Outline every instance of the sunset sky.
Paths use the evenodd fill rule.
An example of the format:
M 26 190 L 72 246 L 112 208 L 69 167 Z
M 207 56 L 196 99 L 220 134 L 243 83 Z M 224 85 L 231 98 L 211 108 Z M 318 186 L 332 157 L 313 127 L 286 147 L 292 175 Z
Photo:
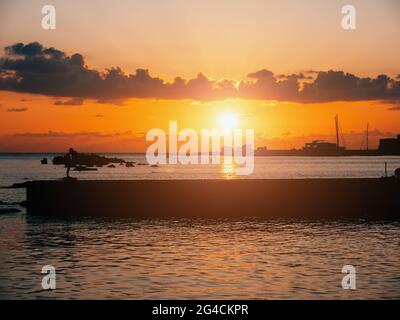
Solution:
M 80 151 L 125 152 L 138 152 L 146 149 L 145 133 L 152 128 L 168 128 L 168 120 L 177 120 L 179 128 L 219 128 L 221 114 L 235 114 L 241 128 L 255 128 L 257 146 L 266 146 L 272 149 L 300 147 L 307 141 L 315 139 L 334 140 L 334 117 L 338 113 L 347 148 L 361 148 L 366 124 L 370 124 L 372 148 L 376 146 L 379 138 L 400 134 L 400 2 L 396 0 L 304 0 L 151 0 L 77 1 L 1 0 L 0 8 L 0 152 L 45 151 L 64 151 L 71 146 Z M 57 30 L 42 30 L 41 25 L 41 7 L 46 4 L 53 4 L 57 11 Z M 341 7 L 346 4 L 353 4 L 357 11 L 357 30 L 343 30 L 341 26 Z

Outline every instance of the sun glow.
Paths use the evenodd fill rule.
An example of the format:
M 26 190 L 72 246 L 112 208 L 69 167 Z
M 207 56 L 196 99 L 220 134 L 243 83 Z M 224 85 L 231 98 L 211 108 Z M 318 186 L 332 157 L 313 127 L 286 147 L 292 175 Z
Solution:
M 221 114 L 219 118 L 219 123 L 222 129 L 230 130 L 236 128 L 238 124 L 238 118 L 236 114 L 232 113 L 223 113 L 225 114 Z

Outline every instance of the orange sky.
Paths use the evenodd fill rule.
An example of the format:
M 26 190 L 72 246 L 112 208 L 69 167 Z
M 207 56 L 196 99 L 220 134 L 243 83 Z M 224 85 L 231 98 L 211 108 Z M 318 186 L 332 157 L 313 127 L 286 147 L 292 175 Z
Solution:
M 119 65 L 127 74 L 138 68 L 149 68 L 151 74 L 171 82 L 176 75 L 192 80 L 199 71 L 215 80 L 222 79 L 246 80 L 249 73 L 264 69 L 272 70 L 276 75 L 297 73 L 307 70 L 327 71 L 331 69 L 349 72 L 361 77 L 375 77 L 381 73 L 395 79 L 400 73 L 399 57 L 400 53 L 400 7 L 397 1 L 352 1 L 357 9 L 357 31 L 343 31 L 340 26 L 342 1 L 251 1 L 220 1 L 172 0 L 167 3 L 156 1 L 115 1 L 111 7 L 108 1 L 97 1 L 95 8 L 91 2 L 65 1 L 53 1 L 57 11 L 57 30 L 45 31 L 40 28 L 40 7 L 46 2 L 37 0 L 28 2 L 5 0 L 0 4 L 0 44 L 2 48 L 16 43 L 37 41 L 47 48 L 52 46 L 69 54 L 81 53 L 88 67 L 99 70 Z M 371 146 L 375 147 L 379 138 L 400 133 L 400 112 L 390 109 L 399 109 L 400 101 L 364 101 L 315 103 L 307 104 L 282 101 L 249 99 L 224 99 L 206 102 L 189 99 L 172 100 L 127 98 L 121 99 L 120 104 L 100 103 L 95 99 L 87 98 L 82 105 L 72 106 L 53 105 L 55 101 L 67 101 L 70 97 L 57 97 L 41 94 L 17 93 L 0 89 L 0 152 L 15 151 L 63 151 L 71 146 L 83 151 L 136 152 L 145 150 L 145 133 L 152 128 L 167 128 L 169 120 L 177 120 L 180 128 L 218 128 L 218 119 L 221 114 L 228 112 L 238 115 L 240 128 L 255 128 L 257 146 L 267 145 L 271 149 L 299 147 L 306 141 L 320 138 L 334 141 L 334 115 L 339 114 L 347 146 L 353 148 L 361 147 L 366 123 L 370 122 Z
M 304 142 L 314 139 L 325 139 L 335 141 L 334 115 L 339 113 L 346 144 L 350 148 L 360 148 L 363 140 L 366 123 L 370 123 L 371 136 L 370 141 L 372 147 L 376 147 L 379 136 L 392 136 L 399 131 L 399 112 L 389 110 L 389 106 L 378 102 L 341 102 L 313 105 L 251 100 L 230 100 L 204 103 L 185 100 L 152 100 L 140 99 L 124 101 L 124 105 L 101 104 L 89 101 L 80 106 L 54 106 L 54 99 L 42 96 L 0 92 L 1 101 L 6 101 L 9 105 L 28 109 L 23 112 L 8 112 L 3 105 L 0 112 L 2 120 L 0 146 L 4 151 L 62 151 L 72 145 L 87 151 L 101 151 L 136 152 L 145 150 L 145 133 L 152 128 L 161 128 L 168 131 L 168 120 L 178 120 L 178 129 L 189 128 L 219 128 L 218 120 L 221 114 L 230 113 L 238 115 L 240 128 L 254 128 L 256 133 L 256 146 L 266 145 L 272 149 L 300 147 Z

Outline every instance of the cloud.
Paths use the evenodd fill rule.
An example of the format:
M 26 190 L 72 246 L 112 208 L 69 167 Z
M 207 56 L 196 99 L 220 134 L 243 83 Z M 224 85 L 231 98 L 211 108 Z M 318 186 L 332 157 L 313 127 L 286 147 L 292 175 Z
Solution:
M 10 55 L 22 55 L 30 57 L 33 56 L 43 53 L 43 49 L 42 45 L 36 42 L 35 42 L 25 45 L 22 43 L 18 43 L 12 46 L 9 46 L 5 48 L 6 53 Z
M 41 138 L 77 138 L 75 137 L 82 138 L 110 138 L 115 137 L 128 136 L 132 135 L 132 131 L 119 132 L 105 133 L 87 131 L 73 132 L 67 132 L 50 131 L 42 133 L 26 132 L 17 133 L 13 134 L 14 137 L 18 137 Z
M 11 108 L 7 109 L 7 112 L 17 113 L 24 112 L 28 111 L 28 108 L 24 107 L 20 107 L 22 108 Z
M 64 52 L 54 48 L 47 48 L 37 42 L 26 44 L 18 43 L 5 48 L 4 55 L 0 59 L 0 90 L 4 90 L 45 95 L 55 97 L 64 97 L 70 99 L 65 101 L 61 100 L 56 101 L 55 105 L 81 105 L 85 99 L 93 99 L 101 103 L 113 103 L 122 105 L 125 100 L 131 98 L 176 99 L 188 99 L 200 101 L 220 100 L 233 98 L 283 101 L 301 103 L 321 103 L 339 101 L 358 101 L 400 99 L 400 78 L 393 79 L 383 74 L 374 78 L 357 76 L 340 70 L 318 71 L 310 70 L 294 74 L 281 74 L 275 75 L 272 71 L 265 69 L 249 73 L 248 80 L 222 79 L 212 79 L 200 72 L 194 79 L 184 79 L 178 76 L 171 82 L 167 82 L 161 78 L 152 76 L 148 69 L 138 69 L 133 73 L 128 74 L 118 67 L 112 67 L 102 71 L 88 67 L 83 56 L 78 53 L 69 55 Z
M 305 75 L 305 74 L 301 72 L 301 73 L 296 74 L 292 74 L 288 75 L 282 74 L 276 76 L 277 79 L 281 79 L 285 80 L 289 79 L 300 80 L 313 80 L 313 76 L 309 75 Z
M 361 78 L 349 73 L 345 73 L 342 71 L 333 71 L 331 70 L 327 72 L 319 72 L 315 80 L 310 83 L 305 83 L 299 99 L 300 102 L 308 102 L 312 103 L 317 102 L 346 101 L 384 100 L 398 98 L 400 97 L 400 82 L 396 81 L 385 75 L 380 75 L 375 78 Z
M 248 75 L 249 78 L 260 80 L 261 79 L 270 79 L 274 77 L 274 73 L 266 69 L 263 69 L 256 72 L 250 73 Z
M 71 99 L 64 101 L 58 100 L 54 102 L 54 105 L 59 106 L 79 106 L 83 105 L 84 101 L 84 99 L 78 98 L 71 98 Z
M 50 131 L 46 132 L 23 132 L 10 134 L 0 135 L 0 149 L 4 152 L 24 152 L 28 151 L 33 152 L 66 152 L 71 146 L 77 150 L 83 152 L 138 152 L 146 150 L 146 146 L 145 133 L 140 132 L 124 131 L 107 132 L 105 133 L 93 131 L 63 132 L 64 131 Z
M 304 73 L 309 74 L 318 74 L 318 71 L 310 69 L 308 70 L 303 71 Z
M 386 110 L 393 111 L 400 111 L 400 100 L 393 99 L 388 99 L 390 100 L 384 101 L 385 104 L 390 105 L 392 105 Z

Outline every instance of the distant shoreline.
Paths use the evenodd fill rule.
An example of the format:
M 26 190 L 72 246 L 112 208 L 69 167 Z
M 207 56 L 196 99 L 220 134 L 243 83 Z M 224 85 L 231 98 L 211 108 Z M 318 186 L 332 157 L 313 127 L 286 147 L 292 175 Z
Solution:
M 269 150 L 267 154 L 255 154 L 254 157 L 382 157 L 387 156 L 400 157 L 400 154 L 384 154 L 372 152 L 365 154 L 359 153 L 357 149 L 353 153 L 353 150 L 348 150 L 349 152 L 345 154 L 336 155 L 328 154 L 303 154 L 300 152 L 296 152 L 294 153 L 289 150 Z M 21 155 L 62 155 L 66 152 L 0 152 L 0 156 Z M 109 155 L 133 155 L 144 156 L 147 154 L 144 152 L 87 152 L 83 151 L 82 153 L 88 154 Z M 300 149 L 295 151 L 301 151 Z

